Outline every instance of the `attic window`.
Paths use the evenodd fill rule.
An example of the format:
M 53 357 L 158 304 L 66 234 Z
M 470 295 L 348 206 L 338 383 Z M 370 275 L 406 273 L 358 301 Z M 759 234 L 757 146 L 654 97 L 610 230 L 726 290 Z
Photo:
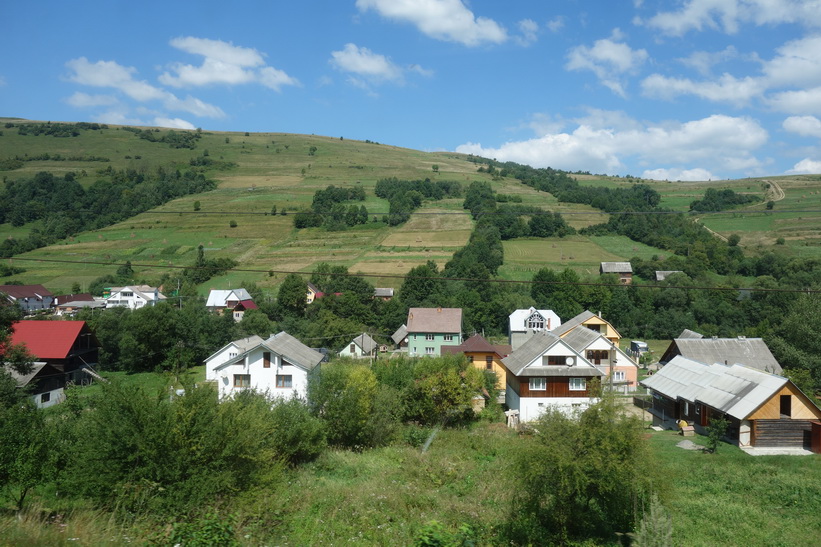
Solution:
M 131 297 L 133 296 L 133 292 L 129 291 L 123 291 L 121 294 L 122 297 Z
M 527 318 L 526 323 L 526 328 L 536 330 L 543 330 L 545 325 L 544 319 L 539 313 L 535 313 Z

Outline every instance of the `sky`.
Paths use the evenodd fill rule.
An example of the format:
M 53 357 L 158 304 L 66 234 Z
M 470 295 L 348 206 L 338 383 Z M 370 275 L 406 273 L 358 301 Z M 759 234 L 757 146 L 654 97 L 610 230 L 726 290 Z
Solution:
M 426 151 L 454 151 L 542 167 L 662 180 L 708 180 L 821 172 L 821 0 L 404 0 L 130 1 L 0 0 L 0 116 L 57 121 L 83 121 L 224 131 L 283 132 L 361 139 Z

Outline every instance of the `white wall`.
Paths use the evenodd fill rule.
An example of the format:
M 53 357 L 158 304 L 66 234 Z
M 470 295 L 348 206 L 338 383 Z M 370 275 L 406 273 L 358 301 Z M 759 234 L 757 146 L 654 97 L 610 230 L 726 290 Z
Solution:
M 214 372 L 218 383 L 220 398 L 232 396 L 236 392 L 247 388 L 234 388 L 234 374 L 247 374 L 251 376 L 250 389 L 266 393 L 272 397 L 290 397 L 295 393 L 301 397 L 307 397 L 307 370 L 295 365 L 284 365 L 280 356 L 275 353 L 271 352 L 271 365 L 268 369 L 263 367 L 263 352 L 269 350 L 261 348 L 256 348 L 249 353 L 243 363 L 239 365 L 227 365 Z M 292 383 L 290 388 L 276 388 L 276 375 L 291 375 Z
M 555 397 L 551 398 L 547 397 L 525 397 L 519 399 L 520 422 L 527 422 L 537 420 L 548 407 L 552 407 L 557 409 L 568 415 L 582 411 L 599 400 L 586 397 Z
M 49 393 L 49 400 L 46 402 L 42 402 L 42 393 L 37 394 L 32 396 L 32 399 L 38 408 L 47 408 L 63 402 L 65 399 L 64 389 L 61 387 L 44 393 Z
M 240 351 L 234 343 L 230 343 L 214 354 L 206 364 L 206 381 L 212 381 L 217 379 L 218 375 L 215 371 L 215 368 L 225 363 L 229 360 L 232 353 L 238 355 L 239 355 Z

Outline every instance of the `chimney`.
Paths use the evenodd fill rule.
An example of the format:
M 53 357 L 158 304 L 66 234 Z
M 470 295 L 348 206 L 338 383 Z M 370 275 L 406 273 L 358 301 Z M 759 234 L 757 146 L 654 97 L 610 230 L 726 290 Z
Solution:
M 602 313 L 600 309 L 598 312 L 598 317 L 601 318 L 602 318 Z

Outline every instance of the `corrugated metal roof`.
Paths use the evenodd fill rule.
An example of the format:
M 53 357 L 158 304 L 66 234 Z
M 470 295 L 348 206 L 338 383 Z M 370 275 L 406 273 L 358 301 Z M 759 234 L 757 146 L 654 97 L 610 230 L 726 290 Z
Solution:
M 352 342 L 358 346 L 366 353 L 371 353 L 377 346 L 376 342 L 366 333 L 363 333 L 355 338 Z
M 19 344 L 24 343 L 31 354 L 40 359 L 65 359 L 68 355 L 86 325 L 85 321 L 41 321 L 25 320 L 14 323 L 11 338 L 12 344 Z
M 601 273 L 632 273 L 632 266 L 630 262 L 601 262 L 600 269 Z
M 603 374 L 585 359 L 582 355 L 567 344 L 564 340 L 549 332 L 542 332 L 531 337 L 510 355 L 501 361 L 509 371 L 516 376 L 602 376 Z M 568 356 L 575 357 L 575 366 L 562 366 L 558 365 L 546 366 L 541 365 L 543 355 L 556 345 L 561 345 Z
M 578 352 L 582 352 L 594 342 L 600 338 L 603 338 L 601 334 L 590 329 L 586 328 L 576 328 L 567 334 L 562 338 L 566 343 Z
M 708 365 L 680 356 L 676 356 L 658 372 L 639 383 L 673 400 L 681 399 L 691 402 L 702 403 L 740 420 L 746 418 L 781 389 L 788 382 L 787 378 L 758 370 L 739 364 L 728 366 L 721 364 Z
M 407 337 L 408 333 L 407 327 L 404 324 L 399 327 L 391 337 L 391 338 L 395 344 L 399 344 Z
M 588 310 L 584 311 L 555 328 L 551 329 L 551 333 L 561 336 L 590 319 L 596 316 L 595 314 Z
M 755 369 L 770 373 L 778 374 L 782 373 L 782 368 L 761 338 L 679 338 L 674 341 L 680 354 L 685 357 L 703 363 L 710 363 L 729 364 L 740 363 Z

